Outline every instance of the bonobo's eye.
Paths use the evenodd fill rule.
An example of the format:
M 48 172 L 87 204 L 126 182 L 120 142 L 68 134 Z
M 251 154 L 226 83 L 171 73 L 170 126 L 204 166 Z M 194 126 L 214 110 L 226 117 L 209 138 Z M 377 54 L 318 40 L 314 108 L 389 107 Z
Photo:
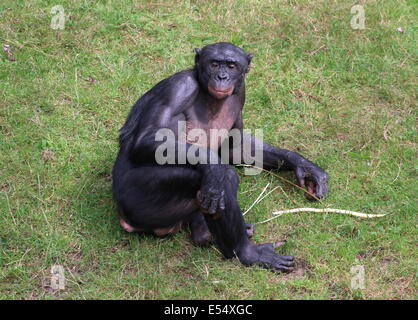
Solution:
M 228 63 L 228 68 L 230 69 L 234 69 L 236 67 L 235 63 Z
M 211 66 L 215 68 L 219 67 L 219 63 L 218 63 L 214 61 L 212 63 L 211 61 Z

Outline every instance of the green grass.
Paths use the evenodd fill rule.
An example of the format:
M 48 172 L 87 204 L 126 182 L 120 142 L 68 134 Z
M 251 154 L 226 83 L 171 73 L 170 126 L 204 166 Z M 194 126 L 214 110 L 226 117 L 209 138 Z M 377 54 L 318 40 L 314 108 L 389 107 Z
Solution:
M 0 52 L 0 299 L 382 299 L 417 299 L 417 109 L 417 3 L 411 0 L 361 1 L 290 0 L 286 1 L 95 1 L 27 1 L 3 0 L 0 5 L 0 45 L 10 44 L 16 61 L 10 61 L 5 51 Z M 225 262 L 215 247 L 201 248 L 192 246 L 185 231 L 165 239 L 127 234 L 120 228 L 111 194 L 111 169 L 118 149 L 117 135 L 132 104 L 159 80 L 193 65 L 193 48 L 220 41 L 229 41 L 255 54 L 253 67 L 247 78 L 247 99 L 244 116 L 247 128 L 264 130 L 264 139 L 275 145 L 297 151 L 316 162 L 330 173 L 330 195 L 321 203 L 312 204 L 303 198 L 301 191 L 265 173 L 255 176 L 241 176 L 239 199 L 242 209 L 248 208 L 266 185 L 282 186 L 245 215 L 249 222 L 265 220 L 276 210 L 309 206 L 337 208 L 372 213 L 387 213 L 387 217 L 367 220 L 333 214 L 288 214 L 258 227 L 254 238 L 258 242 L 288 239 L 281 252 L 297 256 L 298 269 L 292 275 L 276 274 L 257 267 L 245 268 L 235 260 Z M 353 30 L 350 26 L 350 6 L 361 3 L 365 6 L 366 30 Z M 59 291 L 50 288 L 50 268 L 56 263 L 65 267 L 66 289 Z M 51 7 L 62 4 L 68 17 L 63 31 L 50 29 Z M 356 265 L 365 265 L 365 288 L 352 290 L 350 268 Z M 292 174 L 284 173 L 285 177 L 293 179 Z

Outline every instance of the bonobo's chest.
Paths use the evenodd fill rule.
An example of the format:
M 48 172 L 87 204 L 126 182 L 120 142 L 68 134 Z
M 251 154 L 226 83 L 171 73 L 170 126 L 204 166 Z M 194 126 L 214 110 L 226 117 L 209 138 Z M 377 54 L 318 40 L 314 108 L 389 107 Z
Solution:
M 230 97 L 222 101 L 212 103 L 200 104 L 192 107 L 185 112 L 185 122 L 182 129 L 183 137 L 189 143 L 211 148 L 213 150 L 217 150 L 225 139 L 228 137 L 229 132 L 232 128 L 238 117 L 242 108 L 242 104 L 234 97 Z

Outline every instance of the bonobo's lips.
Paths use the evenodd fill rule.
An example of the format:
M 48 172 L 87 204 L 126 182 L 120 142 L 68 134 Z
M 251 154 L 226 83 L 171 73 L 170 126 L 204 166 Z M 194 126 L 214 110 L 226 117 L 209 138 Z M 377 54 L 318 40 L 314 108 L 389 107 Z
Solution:
M 219 99 L 221 99 L 231 95 L 234 89 L 234 87 L 233 86 L 229 88 L 225 89 L 216 88 L 211 86 L 208 86 L 208 90 L 211 95 Z

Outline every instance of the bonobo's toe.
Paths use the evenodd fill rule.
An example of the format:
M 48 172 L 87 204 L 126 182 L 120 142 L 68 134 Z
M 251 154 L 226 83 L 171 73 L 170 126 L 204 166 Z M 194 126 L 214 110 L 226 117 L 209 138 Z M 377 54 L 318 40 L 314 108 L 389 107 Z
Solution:
M 247 222 L 246 227 L 247 236 L 250 238 L 254 235 L 254 224 L 248 224 Z
M 291 272 L 294 268 L 294 256 L 283 256 L 279 255 L 274 252 L 274 244 L 265 244 L 258 246 L 259 254 L 259 264 L 266 268 L 275 270 L 276 271 Z
M 277 248 L 284 245 L 286 242 L 285 240 L 280 240 L 273 243 L 274 248 Z
M 294 259 L 294 257 L 292 256 L 280 256 L 283 260 L 288 261 L 293 261 Z

